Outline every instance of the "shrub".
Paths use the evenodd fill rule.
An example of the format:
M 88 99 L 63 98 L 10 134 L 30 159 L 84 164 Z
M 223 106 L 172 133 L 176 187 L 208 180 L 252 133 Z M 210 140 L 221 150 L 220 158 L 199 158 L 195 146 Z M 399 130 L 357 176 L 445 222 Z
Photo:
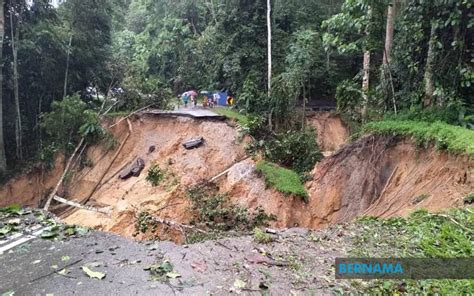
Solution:
M 386 121 L 372 122 L 364 126 L 364 131 L 379 134 L 386 134 L 406 136 L 410 136 L 415 138 L 419 144 L 425 144 L 434 143 L 436 147 L 441 150 L 446 150 L 455 153 L 467 154 L 472 157 L 474 156 L 474 131 L 462 127 L 450 125 L 445 123 L 439 122 L 429 123 L 431 122 L 410 121 L 384 120 Z
M 302 176 L 305 173 L 311 171 L 316 163 L 324 157 L 319 150 L 316 140 L 316 133 L 311 129 L 304 132 L 298 131 L 286 131 L 288 132 L 278 134 L 275 139 L 268 141 L 264 144 L 264 157 L 270 161 L 277 163 L 285 167 L 291 168 Z
M 274 237 L 272 235 L 265 232 L 259 228 L 255 227 L 257 228 L 254 228 L 254 236 L 253 234 L 254 239 L 256 242 L 264 244 L 269 243 L 274 241 Z
M 467 195 L 466 196 L 464 199 L 464 203 L 470 205 L 474 203 L 474 192 L 472 192 Z
M 195 215 L 194 224 L 200 224 L 210 229 L 222 231 L 223 230 L 237 229 L 238 230 L 250 230 L 258 226 L 267 226 L 269 221 L 275 220 L 274 215 L 267 215 L 261 208 L 257 208 L 255 211 L 251 212 L 244 208 L 231 203 L 227 195 L 218 193 L 218 188 L 212 184 L 201 184 L 187 190 L 187 196 L 191 202 L 191 210 Z
M 164 178 L 165 177 L 165 173 L 157 164 L 153 164 L 148 170 L 146 180 L 154 187 L 159 185 Z
M 257 171 L 263 174 L 264 177 L 267 184 L 268 185 L 283 193 L 287 195 L 295 195 L 301 197 L 306 202 L 308 202 L 308 194 L 303 185 L 299 177 L 295 172 L 281 167 L 273 163 L 265 161 L 261 161 L 257 163 Z
M 41 126 L 52 146 L 58 148 L 67 152 L 71 152 L 83 136 L 88 143 L 94 143 L 104 137 L 107 133 L 100 124 L 100 120 L 96 111 L 88 108 L 86 103 L 82 101 L 78 95 L 67 97 L 61 101 L 54 101 L 52 104 L 52 111 L 42 116 Z

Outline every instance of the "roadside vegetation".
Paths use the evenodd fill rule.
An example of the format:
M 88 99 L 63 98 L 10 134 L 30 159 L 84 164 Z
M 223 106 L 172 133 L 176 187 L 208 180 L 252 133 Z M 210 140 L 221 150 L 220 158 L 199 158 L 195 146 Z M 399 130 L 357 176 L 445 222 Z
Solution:
M 305 202 L 309 202 L 309 197 L 307 192 L 298 174 L 291 170 L 281 167 L 276 164 L 264 160 L 258 162 L 256 167 L 258 172 L 262 174 L 268 186 L 274 188 L 278 191 L 286 195 L 294 195 L 302 198 Z
M 249 118 L 245 114 L 241 113 L 236 109 L 229 108 L 225 107 L 217 107 L 219 108 L 214 108 L 213 111 L 230 119 L 236 122 L 240 125 L 242 126 L 246 126 L 249 122 Z
M 351 236 L 354 246 L 349 256 L 360 257 L 380 257 L 443 258 L 474 257 L 474 207 L 467 207 L 462 209 L 456 209 L 437 214 L 432 214 L 422 210 L 414 212 L 407 218 L 378 219 L 373 217 L 364 217 L 355 223 L 354 227 L 359 229 L 356 234 Z M 409 295 L 469 295 L 474 289 L 474 280 L 422 280 L 418 281 L 412 280 L 378 280 L 368 282 L 352 281 L 353 287 L 357 290 L 372 294 L 391 295 L 405 293 Z
M 424 145 L 434 144 L 437 149 L 442 150 L 446 150 L 450 152 L 464 154 L 474 157 L 474 131 L 458 126 L 452 125 L 438 121 L 434 122 L 428 122 L 408 120 L 383 120 L 385 121 L 372 122 L 367 124 L 363 127 L 364 132 L 379 134 L 386 134 L 413 137 L 419 144 Z

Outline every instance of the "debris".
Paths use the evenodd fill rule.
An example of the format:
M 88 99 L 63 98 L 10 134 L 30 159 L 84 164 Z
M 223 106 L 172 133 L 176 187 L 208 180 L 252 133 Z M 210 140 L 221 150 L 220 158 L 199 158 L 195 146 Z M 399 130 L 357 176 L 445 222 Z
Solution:
M 182 276 L 178 273 L 174 271 L 172 271 L 167 273 L 166 272 L 166 277 L 174 279 L 175 278 L 181 277 Z
M 153 144 L 152 146 L 150 146 L 148 150 L 148 154 L 150 154 L 154 152 L 156 148 L 155 144 L 154 146 Z
M 246 283 L 243 281 L 239 279 L 235 279 L 234 284 L 233 282 L 233 287 L 239 291 L 245 288 L 246 287 Z
M 207 271 L 207 265 L 205 261 L 196 261 L 191 263 L 191 267 L 195 270 L 199 272 L 203 272 Z
M 183 143 L 183 147 L 188 150 L 197 148 L 204 144 L 204 138 L 202 137 L 197 138 L 188 140 Z
M 68 172 L 74 158 L 85 140 L 84 136 L 76 147 L 73 153 L 70 157 L 66 165 L 62 175 L 56 185 L 52 192 L 50 194 L 48 198 L 44 207 L 45 212 L 46 210 L 47 212 L 51 203 L 51 202 L 56 195 L 57 192 L 60 186 L 63 182 Z
M 110 209 L 104 209 L 96 208 L 89 206 L 85 206 L 75 202 L 68 200 L 65 199 L 56 195 L 54 196 L 54 200 L 70 206 L 85 210 L 92 211 L 105 214 L 110 214 Z M 73 235 L 75 233 L 73 233 L 69 235 Z
M 82 270 L 91 278 L 96 278 L 101 280 L 101 279 L 105 278 L 106 275 L 104 273 L 93 271 L 86 266 L 82 266 Z
M 119 178 L 123 180 L 130 178 L 131 176 L 138 177 L 145 166 L 145 163 L 143 159 L 139 157 L 131 166 L 125 169 L 119 174 Z
M 70 273 L 68 269 L 65 268 L 60 271 L 56 273 L 63 276 L 65 276 Z
M 15 225 L 19 225 L 21 222 L 20 218 L 13 218 L 15 219 L 11 219 L 7 221 L 8 224 Z
M 33 264 L 38 264 L 42 261 L 40 260 L 36 260 L 31 263 Z

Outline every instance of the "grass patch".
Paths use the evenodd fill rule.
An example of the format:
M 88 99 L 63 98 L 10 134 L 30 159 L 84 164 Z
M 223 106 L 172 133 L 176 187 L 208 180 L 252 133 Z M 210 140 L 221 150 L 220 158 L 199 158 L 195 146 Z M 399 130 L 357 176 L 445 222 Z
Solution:
M 241 125 L 247 125 L 249 121 L 248 117 L 246 115 L 239 112 L 233 109 L 232 109 L 225 107 L 218 107 L 213 109 L 212 110 L 212 111 L 235 121 Z
M 387 120 L 385 121 L 373 122 L 366 124 L 363 128 L 364 132 L 368 132 L 378 134 L 392 134 L 404 136 L 410 136 L 416 139 L 419 144 L 427 144 L 434 143 L 437 149 L 444 150 L 458 154 L 466 154 L 474 158 L 474 131 L 461 127 L 439 122 L 404 121 L 392 120 Z
M 407 219 L 401 218 L 380 219 L 368 218 L 361 219 L 354 225 L 358 230 L 357 235 L 353 237 L 356 248 L 351 251 L 351 256 L 369 257 L 434 258 L 447 258 L 470 257 L 474 256 L 474 243 L 473 239 L 474 221 L 473 208 L 456 209 L 438 214 L 429 213 L 423 209 L 412 213 Z M 474 288 L 474 280 L 449 280 L 404 280 L 407 295 L 470 295 Z M 394 280 L 376 280 L 365 287 L 365 291 L 375 295 L 396 295 L 399 291 L 400 281 Z
M 259 228 L 255 228 L 254 231 L 253 237 L 254 239 L 257 243 L 266 244 L 274 241 L 274 237 L 270 234 L 267 233 Z
M 267 184 L 268 185 L 283 193 L 287 195 L 295 195 L 301 197 L 307 203 L 309 197 L 307 192 L 304 187 L 297 173 L 293 171 L 279 166 L 273 163 L 265 161 L 259 161 L 257 164 L 257 171 L 263 174 L 264 177 Z

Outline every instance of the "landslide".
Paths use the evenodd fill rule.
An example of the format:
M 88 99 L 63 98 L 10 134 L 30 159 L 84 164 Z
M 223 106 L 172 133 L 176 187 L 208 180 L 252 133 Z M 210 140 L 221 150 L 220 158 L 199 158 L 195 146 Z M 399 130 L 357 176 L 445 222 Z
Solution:
M 266 188 L 265 183 L 255 172 L 255 162 L 248 160 L 233 167 L 221 185 L 238 203 L 251 207 L 259 206 L 278 217 L 278 227 L 297 227 L 318 228 L 331 224 L 349 221 L 360 215 L 368 215 L 382 217 L 405 216 L 414 210 L 422 208 L 435 212 L 454 207 L 461 207 L 465 196 L 474 190 L 474 180 L 472 175 L 474 164 L 467 156 L 455 155 L 437 151 L 433 148 L 418 148 L 412 140 L 397 137 L 377 136 L 368 135 L 348 145 L 316 165 L 306 186 L 310 196 L 308 203 L 304 203 L 300 198 L 284 196 L 272 189 Z
M 348 143 L 348 141 L 350 134 L 350 129 L 344 121 L 340 116 L 340 115 L 329 112 L 316 112 L 308 117 L 308 124 L 315 128 L 317 135 L 317 142 L 320 149 L 327 154 L 331 154 L 328 152 L 332 152 L 336 151 Z
M 245 143 L 232 125 L 226 122 L 203 120 L 182 117 L 166 118 L 149 115 L 139 115 L 129 120 L 133 129 L 128 138 L 129 127 L 125 119 L 110 129 L 118 143 L 115 148 L 110 150 L 103 143 L 87 148 L 86 154 L 91 166 L 77 169 L 57 194 L 78 202 L 83 201 L 93 193 L 88 205 L 111 210 L 109 215 L 85 210 L 70 210 L 58 205 L 53 209 L 66 223 L 77 224 L 132 237 L 140 220 L 140 214 L 146 211 L 162 219 L 187 224 L 194 219 L 185 190 L 227 170 L 226 174 L 216 180 L 220 192 L 228 194 L 232 202 L 250 210 L 260 207 L 268 214 L 273 214 L 278 218 L 270 226 L 279 228 L 296 227 L 319 228 L 332 224 L 352 220 L 359 215 L 371 215 L 383 217 L 403 216 L 418 208 L 424 208 L 433 211 L 462 206 L 464 197 L 474 190 L 473 163 L 467 156 L 455 155 L 437 151 L 433 148 L 418 148 L 413 141 L 405 138 L 381 136 L 366 136 L 342 148 L 316 165 L 306 185 L 309 195 L 309 202 L 305 203 L 300 197 L 286 196 L 267 186 L 264 179 L 255 169 L 255 160 L 245 158 Z M 0 189 L 0 206 L 16 203 L 35 206 L 50 192 L 61 175 L 64 161 L 59 156 L 55 169 L 48 171 L 36 170 L 12 180 Z M 118 172 L 140 157 L 145 161 L 145 167 L 140 176 L 124 180 L 118 179 Z M 165 176 L 159 186 L 153 187 L 146 179 L 148 169 L 157 163 Z M 326 137 L 341 127 L 339 119 L 330 119 L 332 115 L 321 115 L 327 123 L 322 138 L 325 143 L 331 142 Z M 206 142 L 202 147 L 192 150 L 185 150 L 181 145 L 186 139 L 203 136 Z M 182 241 L 179 231 L 162 227 L 157 230 L 156 237 Z M 111 118 L 103 123 L 108 128 L 120 120 Z M 118 154 L 118 150 L 125 138 L 127 140 Z M 92 192 L 105 174 L 96 191 Z M 142 234 L 138 239 L 150 238 Z

